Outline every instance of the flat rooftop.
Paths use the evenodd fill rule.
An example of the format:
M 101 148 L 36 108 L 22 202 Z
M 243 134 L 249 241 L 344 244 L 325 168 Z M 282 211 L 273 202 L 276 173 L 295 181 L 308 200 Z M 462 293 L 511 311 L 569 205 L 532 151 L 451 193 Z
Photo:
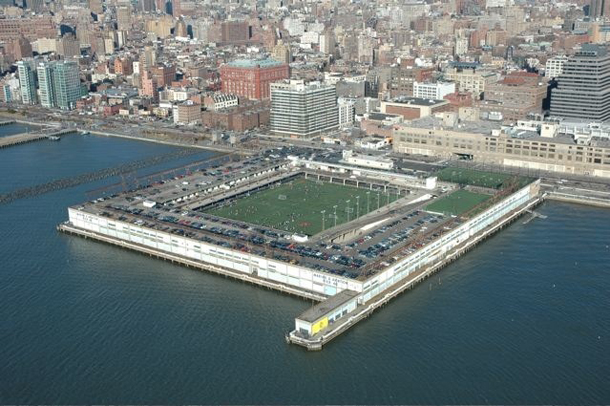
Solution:
M 373 112 L 368 114 L 368 119 L 376 121 L 381 121 L 398 117 L 402 117 L 400 115 L 392 114 L 385 114 L 383 113 Z
M 233 61 L 227 63 L 227 66 L 234 68 L 255 68 L 259 67 L 262 68 L 266 68 L 278 66 L 283 65 L 283 63 L 279 61 L 269 58 L 265 59 L 241 59 Z
M 444 129 L 450 131 L 481 134 L 490 136 L 493 130 L 500 130 L 502 126 L 501 123 L 481 120 L 476 122 L 466 121 L 461 121 L 458 125 L 450 126 L 445 125 L 444 120 L 441 118 L 434 116 L 428 116 L 412 121 L 405 125 L 416 128 L 431 129 L 429 128 Z
M 343 290 L 335 295 L 311 307 L 297 317 L 297 319 L 311 323 L 315 322 L 332 311 L 351 300 L 359 294 L 358 292 L 350 290 Z
M 397 104 L 411 105 L 422 106 L 431 106 L 437 104 L 445 104 L 449 102 L 445 100 L 431 99 L 412 97 L 400 97 L 386 103 Z

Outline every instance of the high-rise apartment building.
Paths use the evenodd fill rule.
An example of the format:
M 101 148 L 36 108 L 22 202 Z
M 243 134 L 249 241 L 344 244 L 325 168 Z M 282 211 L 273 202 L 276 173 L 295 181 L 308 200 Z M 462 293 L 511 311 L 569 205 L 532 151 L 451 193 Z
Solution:
M 81 95 L 80 78 L 80 73 L 78 64 L 74 61 L 56 62 L 53 71 L 53 77 L 56 102 L 57 107 L 66 110 L 70 110 L 74 108 Z
M 48 108 L 52 108 L 56 106 L 55 99 L 56 99 L 55 95 L 53 75 L 54 62 L 40 62 L 37 67 L 37 71 L 39 87 L 39 94 L 40 104 L 44 107 Z
M 610 0 L 591 0 L 590 7 L 590 16 L 595 17 L 610 17 Z
M 610 121 L 610 53 L 606 47 L 600 45 L 584 44 L 573 56 L 569 57 L 563 68 L 563 72 L 557 79 L 558 83 L 557 88 L 552 90 L 551 99 L 551 115 L 568 118 L 585 119 L 595 121 Z
M 290 46 L 286 44 L 285 45 L 281 39 L 276 46 L 275 44 L 271 55 L 273 59 L 282 63 L 287 64 L 291 63 L 291 59 L 292 59 Z
M 142 74 L 142 80 L 141 78 L 142 85 L 141 94 L 144 96 L 150 97 L 152 100 L 157 101 L 159 100 L 159 93 L 158 89 L 159 87 L 156 79 L 148 70 L 144 70 Z
M 338 124 L 340 128 L 345 128 L 353 125 L 355 117 L 355 102 L 353 99 L 339 98 L 338 101 L 338 114 L 339 112 Z
M 118 30 L 127 31 L 131 29 L 131 6 L 122 6 L 117 8 L 117 26 Z
M 141 53 L 139 62 L 142 68 L 147 69 L 151 68 L 156 65 L 157 61 L 157 53 L 154 47 L 149 45 L 146 45 L 143 52 Z
M 181 1 L 179 0 L 173 0 L 171 1 L 172 7 L 172 15 L 175 17 L 180 17 L 180 16 L 182 13 L 181 5 Z
M 335 54 L 335 45 L 336 47 L 335 37 L 333 31 L 327 30 L 320 36 L 319 40 L 320 52 L 327 54 Z
M 559 77 L 563 71 L 563 66 L 568 61 L 568 57 L 564 55 L 560 55 L 548 59 L 545 66 L 545 77 L 553 79 Z
M 24 58 L 32 57 L 33 53 L 32 44 L 24 37 L 22 36 L 6 44 L 4 49 L 5 53 L 11 55 L 14 60 L 20 60 Z
M 36 85 L 36 75 L 34 63 L 34 60 L 30 58 L 25 59 L 17 62 L 18 73 L 19 77 L 20 87 L 22 102 L 25 104 L 36 104 L 37 100 Z
M 66 34 L 57 40 L 57 52 L 62 56 L 67 59 L 80 56 L 80 45 L 79 41 L 74 34 Z
M 155 1 L 153 0 L 139 0 L 138 3 L 138 7 L 140 11 L 145 12 L 151 12 L 155 11 Z
M 240 45 L 247 44 L 250 40 L 252 36 L 252 29 L 247 21 L 229 20 L 231 21 L 223 21 L 220 25 L 220 44 L 227 45 L 231 44 L 236 45 Z
M 302 80 L 294 80 L 287 82 L 279 82 L 271 84 L 271 102 L 270 125 L 271 131 L 278 134 L 293 135 L 304 137 L 312 136 L 320 133 L 338 128 L 339 113 L 337 104 L 336 87 L 331 85 L 325 85 L 318 82 L 312 82 L 307 84 Z

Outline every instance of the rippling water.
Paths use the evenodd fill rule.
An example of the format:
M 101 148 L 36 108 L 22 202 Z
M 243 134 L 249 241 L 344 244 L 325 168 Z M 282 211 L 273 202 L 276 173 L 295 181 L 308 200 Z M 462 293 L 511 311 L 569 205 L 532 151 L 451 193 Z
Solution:
M 27 124 L 14 123 L 12 124 L 0 126 L 0 137 L 14 135 L 28 132 L 32 132 L 36 131 L 40 129 L 40 127 Z M 5 121 L 5 118 L 0 118 L 0 121 Z
M 54 226 L 67 218 L 66 207 L 84 200 L 86 191 L 117 180 L 113 179 L 0 205 L 0 253 L 0 403 L 363 403 L 610 403 L 610 247 L 610 210 L 551 203 L 538 208 L 549 219 L 515 223 L 412 291 L 405 294 L 316 354 L 285 344 L 282 333 L 291 327 L 295 316 L 310 305 L 305 301 L 212 275 L 179 267 L 125 250 L 56 232 Z M 172 147 L 91 136 L 70 136 L 57 143 L 42 141 L 0 151 L 0 192 L 172 151 Z M 204 154 L 165 164 L 169 167 L 200 158 Z

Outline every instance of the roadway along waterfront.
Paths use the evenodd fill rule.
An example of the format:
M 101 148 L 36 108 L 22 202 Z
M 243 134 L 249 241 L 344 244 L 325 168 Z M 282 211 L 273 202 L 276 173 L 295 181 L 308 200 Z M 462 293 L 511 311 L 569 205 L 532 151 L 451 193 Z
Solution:
M 317 354 L 286 344 L 278 332 L 293 324 L 294 316 L 312 304 L 307 301 L 161 261 L 116 247 L 58 233 L 54 227 L 67 218 L 66 207 L 85 200 L 86 191 L 121 181 L 115 177 L 17 201 L 0 206 L 3 260 L 0 279 L 0 403 L 196 403 L 404 403 L 609 403 L 610 393 L 606 378 L 610 375 L 610 303 L 607 296 L 610 291 L 610 212 L 606 209 L 552 202 L 535 209 L 549 218 L 533 220 L 526 225 L 518 221 L 404 295 Z M 172 146 L 76 134 L 57 143 L 37 142 L 0 150 L 1 193 L 176 151 Z M 155 172 L 206 157 L 205 153 L 138 170 Z

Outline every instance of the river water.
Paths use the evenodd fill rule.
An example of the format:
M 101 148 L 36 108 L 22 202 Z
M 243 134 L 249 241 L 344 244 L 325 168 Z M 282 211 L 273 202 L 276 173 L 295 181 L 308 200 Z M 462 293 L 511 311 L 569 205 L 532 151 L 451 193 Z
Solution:
M 285 343 L 282 334 L 292 326 L 294 317 L 311 304 L 305 301 L 210 274 L 187 269 L 129 251 L 57 232 L 54 226 L 67 218 L 66 207 L 85 200 L 89 190 L 119 181 L 115 178 L 0 205 L 0 254 L 0 404 L 165 403 L 307 403 L 410 403 L 491 404 L 610 403 L 610 214 L 608 210 L 549 202 L 538 209 L 547 219 L 515 223 L 410 292 L 403 295 L 316 354 Z M 172 151 L 175 147 L 94 136 L 70 135 L 58 142 L 42 141 L 0 150 L 0 193 Z M 152 172 L 205 158 L 206 152 L 142 171 Z

